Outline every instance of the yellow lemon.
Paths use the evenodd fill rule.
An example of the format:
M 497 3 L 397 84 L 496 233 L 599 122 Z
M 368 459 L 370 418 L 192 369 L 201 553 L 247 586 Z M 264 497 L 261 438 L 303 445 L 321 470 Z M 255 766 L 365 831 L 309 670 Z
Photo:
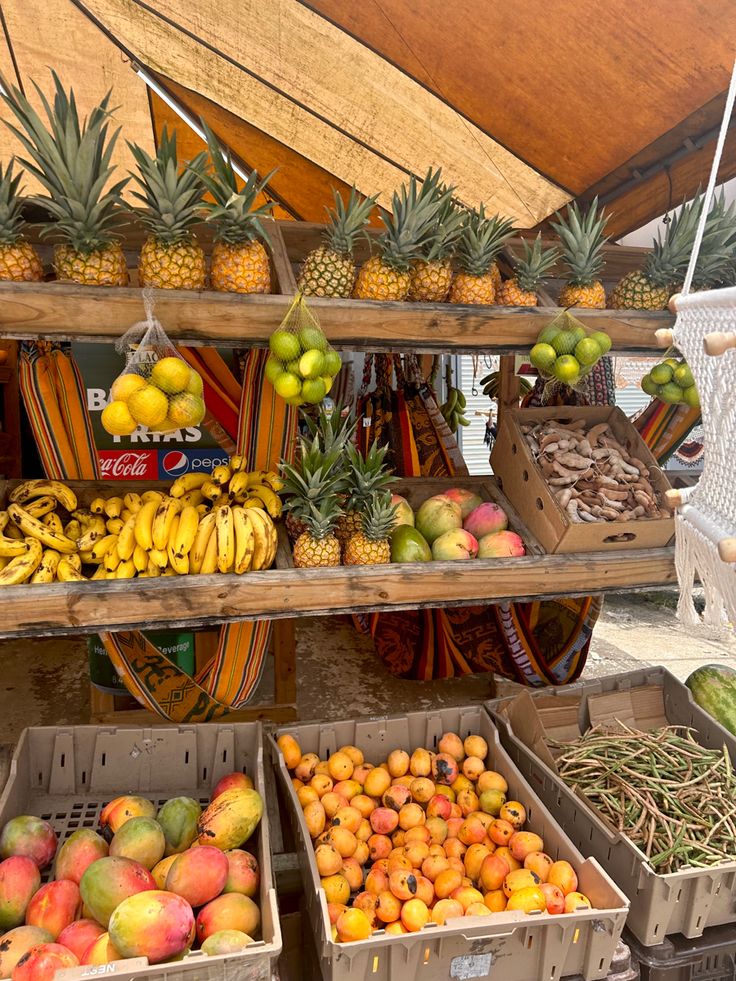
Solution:
M 299 372 L 304 379 L 316 379 L 325 372 L 325 358 L 322 352 L 316 349 L 310 349 L 302 355 L 299 361 Z
M 125 373 L 117 378 L 113 384 L 111 390 L 111 396 L 114 401 L 119 401 L 126 402 L 130 395 L 144 387 L 147 383 L 145 378 L 140 375 L 133 373 Z
M 205 412 L 204 401 L 199 397 L 186 392 L 175 396 L 170 400 L 168 415 L 168 420 L 173 424 L 173 428 L 184 428 L 198 425 L 203 419 Z
M 300 379 L 294 374 L 289 372 L 282 372 L 277 377 L 274 383 L 274 387 L 278 395 L 286 399 L 295 397 L 299 395 L 302 387 Z
M 324 375 L 320 377 L 325 386 L 327 395 L 330 391 L 334 382 L 334 377 L 329 375 Z
M 341 358 L 338 352 L 331 348 L 329 348 L 325 355 L 325 373 L 329 375 L 334 376 L 341 370 L 342 364 Z
M 165 394 L 157 387 L 148 383 L 145 387 L 133 393 L 127 402 L 130 413 L 137 423 L 153 428 L 161 424 L 168 414 L 169 403 Z
M 188 364 L 180 358 L 171 356 L 162 359 L 155 363 L 151 372 L 150 382 L 168 394 L 174 394 L 184 391 L 190 383 L 192 373 Z
M 538 369 L 548 371 L 553 365 L 557 357 L 556 351 L 550 344 L 543 342 L 539 342 L 532 347 L 530 354 L 530 360 L 532 365 Z
M 193 395 L 201 397 L 203 392 L 203 381 L 201 376 L 195 370 L 190 368 L 190 380 L 186 387 L 185 391 Z
M 133 433 L 137 427 L 137 424 L 124 401 L 117 400 L 109 403 L 102 412 L 101 417 L 103 428 L 109 433 L 113 435 L 129 435 Z
M 576 358 L 571 355 L 561 355 L 556 360 L 553 367 L 553 373 L 560 382 L 570 385 L 574 385 L 578 381 L 580 372 L 580 366 Z

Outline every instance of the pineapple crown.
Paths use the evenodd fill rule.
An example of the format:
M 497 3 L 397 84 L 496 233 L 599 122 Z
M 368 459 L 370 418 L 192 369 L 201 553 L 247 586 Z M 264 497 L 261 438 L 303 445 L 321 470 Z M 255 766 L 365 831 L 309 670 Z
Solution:
M 306 526 L 311 537 L 317 540 L 321 540 L 333 534 L 343 512 L 339 502 L 339 498 L 334 494 L 327 494 L 322 496 L 318 505 L 311 501 L 307 510 L 299 512 L 299 518 Z
M 702 206 L 702 196 L 698 193 L 692 201 L 684 202 L 679 211 L 671 215 L 663 237 L 659 230 L 653 244 L 652 252 L 647 256 L 643 270 L 645 276 L 655 287 L 670 288 L 682 280 L 690 258 Z M 701 249 L 701 256 L 708 248 L 704 240 L 705 250 Z
M 365 535 L 370 541 L 381 541 L 389 538 L 396 522 L 396 515 L 398 504 L 391 504 L 391 493 L 387 491 L 374 491 L 366 502 L 362 517 L 362 528 Z
M 0 163 L 0 245 L 13 246 L 22 238 L 22 230 L 25 223 L 21 214 L 20 183 L 24 174 L 20 170 L 15 176 L 13 172 L 14 162 L 12 158 L 4 171 Z
M 370 219 L 370 214 L 376 204 L 376 196 L 361 198 L 355 186 L 352 186 L 347 205 L 337 190 L 333 187 L 334 209 L 326 208 L 330 221 L 324 236 L 330 249 L 342 256 L 352 256 L 354 245 L 357 239 L 362 236 L 369 240 L 369 237 L 365 229 Z
M 33 83 L 48 121 L 48 128 L 20 89 L 11 85 L 0 75 L 0 95 L 20 125 L 5 122 L 26 150 L 28 157 L 19 161 L 44 187 L 48 195 L 36 195 L 29 197 L 30 202 L 47 210 L 55 220 L 43 226 L 42 235 L 58 234 L 77 252 L 88 254 L 111 245 L 115 239 L 113 232 L 123 214 L 122 190 L 128 182 L 128 177 L 107 187 L 115 167 L 110 161 L 121 129 L 109 132 L 111 90 L 81 124 L 73 89 L 66 92 L 57 74 L 51 71 L 55 92 L 52 106 L 37 84 Z
M 258 207 L 253 207 L 259 195 L 263 194 L 276 169 L 272 170 L 261 180 L 256 170 L 251 172 L 244 186 L 240 188 L 232 163 L 232 153 L 224 151 L 215 135 L 205 122 L 201 120 L 206 135 L 212 166 L 212 173 L 204 172 L 201 178 L 215 203 L 204 203 L 208 212 L 207 219 L 217 224 L 216 239 L 229 244 L 244 244 L 260 239 L 270 241 L 260 219 L 268 216 L 274 207 L 274 202 L 268 201 Z
M 300 517 L 306 518 L 311 513 L 314 506 L 321 508 L 325 500 L 334 497 L 345 489 L 346 479 L 340 465 L 344 445 L 335 443 L 328 449 L 323 448 L 319 432 L 313 436 L 311 442 L 300 438 L 299 445 L 298 463 L 294 466 L 283 460 L 281 466 L 284 483 L 283 492 L 287 497 L 284 508 L 292 511 Z
M 696 289 L 705 289 L 728 284 L 733 275 L 733 264 L 736 257 L 736 203 L 726 206 L 725 195 L 722 190 L 714 199 L 706 221 L 704 233 L 692 283 Z
M 521 289 L 528 292 L 536 292 L 546 272 L 555 264 L 561 253 L 557 248 L 543 249 L 541 231 L 535 239 L 531 246 L 526 238 L 522 244 L 522 256 L 513 258 L 516 279 Z
M 384 229 L 378 240 L 383 262 L 388 266 L 398 272 L 407 272 L 413 261 L 421 257 L 428 242 L 432 236 L 441 202 L 431 193 L 426 181 L 421 188 L 413 174 L 408 183 L 404 185 L 392 195 L 392 213 L 381 210 Z
M 384 461 L 388 450 L 388 444 L 380 447 L 374 442 L 366 454 L 362 456 L 358 449 L 351 443 L 346 446 L 348 469 L 348 485 L 349 495 L 347 503 L 347 510 L 359 510 L 378 491 L 382 491 L 397 479 L 385 469 Z
M 341 453 L 354 436 L 357 423 L 351 412 L 344 414 L 344 407 L 336 405 L 330 414 L 321 409 L 316 419 L 304 412 L 303 416 L 311 436 L 318 439 L 324 453 L 330 453 L 336 450 Z
M 457 261 L 462 270 L 470 275 L 478 276 L 487 275 L 494 260 L 506 241 L 515 231 L 513 221 L 497 216 L 486 216 L 483 203 L 479 208 L 465 213 L 462 231 L 457 248 Z
M 604 260 L 601 249 L 607 240 L 602 234 L 609 217 L 598 211 L 598 198 L 596 197 L 585 212 L 581 213 L 577 203 L 573 202 L 567 206 L 567 213 L 564 218 L 556 211 L 557 222 L 550 222 L 561 240 L 564 260 L 570 271 L 569 280 L 571 285 L 588 286 L 597 280 L 603 268 Z
M 128 141 L 128 146 L 138 166 L 139 174 L 130 174 L 140 187 L 142 191 L 134 191 L 132 195 L 146 207 L 136 209 L 136 213 L 158 242 L 167 245 L 173 245 L 190 238 L 192 225 L 200 221 L 203 202 L 203 186 L 202 177 L 207 155 L 202 151 L 183 169 L 179 168 L 176 137 L 176 132 L 170 133 L 165 125 L 154 157 L 138 146 Z
M 423 191 L 432 196 L 438 203 L 438 209 L 432 231 L 423 251 L 423 258 L 428 262 L 442 261 L 452 257 L 462 232 L 466 213 L 457 207 L 453 199 L 455 187 L 439 182 L 441 170 L 434 172 L 430 169 L 424 182 Z

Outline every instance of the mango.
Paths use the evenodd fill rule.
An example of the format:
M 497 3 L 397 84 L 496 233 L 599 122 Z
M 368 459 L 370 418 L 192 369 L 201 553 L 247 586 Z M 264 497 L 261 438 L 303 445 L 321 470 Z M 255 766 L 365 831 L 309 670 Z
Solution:
M 49 823 L 34 816 L 19 816 L 10 820 L 4 827 L 0 836 L 0 859 L 6 859 L 12 856 L 25 856 L 31 858 L 41 870 L 51 863 L 56 852 L 57 844 L 56 833 Z
M 224 852 L 228 862 L 228 876 L 222 892 L 227 893 L 239 893 L 252 898 L 258 893 L 260 882 L 260 874 L 257 859 L 247 851 L 239 849 L 234 849 Z
M 211 802 L 226 792 L 232 790 L 245 790 L 254 788 L 254 783 L 251 777 L 241 772 L 233 772 L 221 778 L 213 790 L 211 796 Z
M 103 835 L 109 840 L 119 831 L 126 821 L 134 817 L 144 816 L 154 818 L 156 814 L 156 808 L 154 804 L 145 798 L 134 795 L 126 795 L 114 799 L 105 806 L 100 815 L 100 826 L 103 831 Z
M 104 928 L 95 921 L 90 919 L 79 919 L 70 924 L 59 934 L 58 943 L 72 951 L 81 963 L 84 963 L 83 958 L 86 951 L 101 935 L 105 933 Z
M 164 834 L 160 826 L 153 818 L 140 816 L 129 819 L 115 834 L 110 844 L 109 854 L 113 856 L 127 858 L 139 863 L 150 870 L 163 858 L 166 845 Z
M 42 943 L 32 947 L 18 962 L 12 974 L 13 981 L 53 981 L 57 971 L 79 966 L 78 958 L 68 949 L 56 943 Z
M 156 818 L 163 832 L 165 839 L 165 856 L 183 852 L 191 846 L 197 836 L 197 822 L 200 816 L 202 809 L 198 801 L 188 797 L 175 797 L 165 802 L 160 809 Z
M 201 946 L 201 950 L 209 956 L 213 956 L 240 952 L 247 946 L 253 942 L 253 939 L 244 932 L 237 930 L 221 930 L 207 938 Z
M 27 908 L 33 896 L 41 886 L 41 876 L 37 865 L 31 858 L 24 856 L 13 856 L 0 863 L 0 934 L 24 923 Z
M 36 926 L 49 931 L 55 940 L 68 925 L 80 917 L 82 905 L 79 888 L 76 883 L 66 880 L 56 880 L 43 885 L 35 894 L 28 905 L 26 913 L 26 925 Z
M 9 979 L 17 963 L 32 947 L 41 944 L 53 942 L 53 936 L 46 930 L 31 926 L 20 926 L 4 934 L 0 939 L 0 979 Z
M 123 900 L 142 891 L 155 890 L 156 884 L 149 870 L 133 860 L 121 857 L 110 856 L 101 859 L 89 866 L 83 875 L 80 884 L 80 891 L 85 906 L 91 917 L 107 928 L 112 912 Z
M 110 917 L 109 928 L 110 940 L 123 957 L 147 957 L 150 964 L 157 964 L 182 954 L 190 944 L 190 938 L 194 925 L 194 914 L 189 904 L 181 897 L 167 891 L 153 890 L 136 894 L 122 901 Z
M 102 837 L 90 828 L 81 828 L 72 833 L 62 844 L 56 856 L 54 872 L 54 877 L 58 879 L 67 879 L 79 883 L 86 868 L 95 861 L 108 855 L 108 845 Z
M 228 859 L 223 852 L 213 846 L 201 845 L 179 855 L 167 874 L 165 889 L 182 897 L 193 907 L 203 906 L 222 892 L 228 877 L 229 869 Z
M 179 856 L 178 854 L 173 854 L 162 859 L 151 871 L 151 873 L 155 881 L 157 889 L 164 890 L 165 888 L 166 878 L 173 863 Z
M 237 893 L 233 893 L 220 896 L 210 902 L 199 911 L 196 922 L 197 938 L 201 943 L 214 934 L 223 930 L 238 930 L 252 937 L 256 937 L 260 924 L 260 911 L 257 905 L 249 898 Z
M 111 941 L 108 932 L 102 932 L 86 949 L 80 961 L 81 965 L 102 965 L 111 963 L 124 959 Z
M 239 847 L 249 839 L 260 822 L 263 811 L 263 801 L 258 793 L 253 789 L 238 790 L 227 790 L 218 796 L 201 815 L 198 824 L 198 840 L 200 845 L 212 845 L 224 851 Z

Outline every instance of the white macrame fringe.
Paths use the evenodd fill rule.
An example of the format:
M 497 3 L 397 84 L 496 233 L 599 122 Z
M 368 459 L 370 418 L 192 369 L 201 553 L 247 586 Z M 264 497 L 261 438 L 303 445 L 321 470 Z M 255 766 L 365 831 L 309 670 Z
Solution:
M 690 522 L 685 515 L 676 514 L 676 537 L 675 562 L 680 591 L 677 614 L 682 623 L 687 626 L 705 625 L 718 634 L 729 630 L 736 621 L 736 567 L 724 564 L 719 557 L 717 543 L 707 536 Z M 698 577 L 705 593 L 705 607 L 702 619 L 696 610 L 693 599 L 693 590 Z

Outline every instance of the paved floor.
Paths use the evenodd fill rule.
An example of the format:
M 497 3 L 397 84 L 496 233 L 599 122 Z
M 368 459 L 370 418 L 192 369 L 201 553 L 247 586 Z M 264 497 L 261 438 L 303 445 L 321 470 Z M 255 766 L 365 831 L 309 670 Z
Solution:
M 484 701 L 492 693 L 490 676 L 478 675 L 442 682 L 413 682 L 393 678 L 374 655 L 369 642 L 355 633 L 345 622 L 331 618 L 304 620 L 298 630 L 298 702 L 301 719 L 322 719 L 389 714 L 403 711 Z M 650 664 L 663 664 L 683 680 L 698 665 L 715 662 L 736 664 L 736 639 L 733 634 L 714 639 L 701 628 L 690 630 L 679 624 L 674 615 L 675 597 L 669 593 L 609 596 L 597 627 L 583 677 L 599 677 Z M 14 742 L 24 726 L 83 723 L 89 720 L 89 691 L 85 639 L 75 638 L 0 642 L 2 673 L 0 709 L 0 742 Z M 272 665 L 268 664 L 256 700 L 265 701 L 270 697 Z

